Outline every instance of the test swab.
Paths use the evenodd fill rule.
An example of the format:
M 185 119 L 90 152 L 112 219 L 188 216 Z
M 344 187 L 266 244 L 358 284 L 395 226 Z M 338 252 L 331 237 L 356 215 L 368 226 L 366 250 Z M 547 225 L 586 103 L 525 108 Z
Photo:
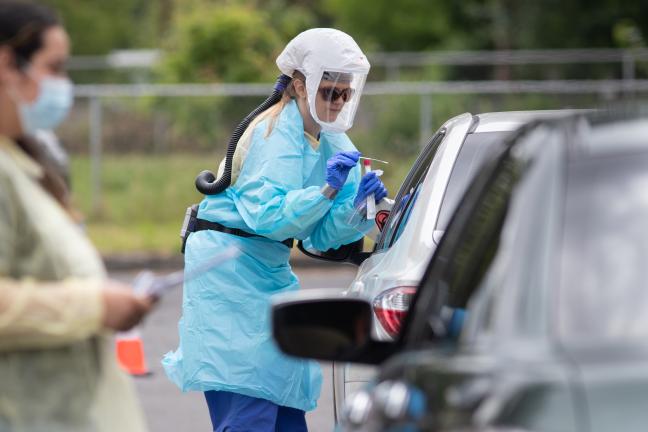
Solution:
M 360 156 L 359 159 L 366 160 L 374 161 L 386 164 L 388 164 L 390 163 L 386 161 L 373 158 L 366 157 Z

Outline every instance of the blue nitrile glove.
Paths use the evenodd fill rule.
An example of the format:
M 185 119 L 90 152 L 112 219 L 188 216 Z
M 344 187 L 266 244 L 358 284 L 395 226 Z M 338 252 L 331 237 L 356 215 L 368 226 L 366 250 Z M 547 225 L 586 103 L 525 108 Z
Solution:
M 369 195 L 374 194 L 375 202 L 377 203 L 385 197 L 387 196 L 387 189 L 375 172 L 371 171 L 364 175 L 359 185 L 357 194 L 354 200 L 354 206 L 359 208 Z
M 336 190 L 342 189 L 350 171 L 357 163 L 361 154 L 359 151 L 348 151 L 344 152 L 339 152 L 327 160 L 326 183 Z
M 464 323 L 466 319 L 467 311 L 461 308 L 455 308 L 453 312 L 449 322 L 447 324 L 447 333 L 450 338 L 456 339 L 460 336 Z
M 404 208 L 407 204 L 410 198 L 410 193 L 406 193 L 402 198 L 399 205 L 398 210 L 400 210 Z

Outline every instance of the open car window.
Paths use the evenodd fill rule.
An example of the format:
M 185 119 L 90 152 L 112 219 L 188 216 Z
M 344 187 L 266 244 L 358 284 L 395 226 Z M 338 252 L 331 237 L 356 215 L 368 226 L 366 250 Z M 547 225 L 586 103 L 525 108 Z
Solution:
M 418 192 L 429 170 L 445 136 L 445 130 L 443 129 L 437 133 L 419 156 L 399 190 L 392 210 L 376 246 L 376 251 L 384 250 L 389 248 L 395 243 L 402 233 L 409 219 L 409 217 L 418 197 Z

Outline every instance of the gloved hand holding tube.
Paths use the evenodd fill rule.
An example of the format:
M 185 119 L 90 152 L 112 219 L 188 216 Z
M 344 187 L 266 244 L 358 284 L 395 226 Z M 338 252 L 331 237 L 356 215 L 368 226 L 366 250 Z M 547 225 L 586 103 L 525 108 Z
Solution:
M 379 171 L 370 171 L 364 175 L 360 182 L 357 194 L 354 200 L 354 207 L 358 208 L 363 206 L 367 199 L 372 195 L 374 196 L 374 204 L 378 202 L 387 196 L 388 191 L 379 177 L 380 172 Z
M 374 194 L 367 195 L 366 204 L 366 218 L 369 220 L 374 220 L 376 216 L 376 203 Z M 363 165 L 365 170 L 365 174 L 372 172 L 371 163 L 370 159 L 363 159 Z
M 337 190 L 341 190 L 348 177 L 350 171 L 357 163 L 361 154 L 359 151 L 347 151 L 345 152 L 338 152 L 333 157 L 329 158 L 327 162 L 326 181 L 328 185 Z

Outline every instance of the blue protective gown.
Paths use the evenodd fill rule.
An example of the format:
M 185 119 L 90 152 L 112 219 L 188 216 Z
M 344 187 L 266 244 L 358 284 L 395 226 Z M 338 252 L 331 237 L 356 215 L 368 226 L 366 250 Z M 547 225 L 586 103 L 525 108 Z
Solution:
M 215 231 L 200 231 L 189 235 L 185 255 L 185 271 L 189 273 L 226 248 L 234 245 L 242 252 L 239 256 L 186 283 L 183 296 L 183 315 L 179 323 L 180 345 L 176 351 L 167 354 L 162 362 L 168 377 L 184 391 L 227 391 L 268 400 L 279 405 L 307 411 L 315 409 L 321 386 L 321 370 L 316 362 L 289 358 L 280 352 L 272 340 L 270 317 L 270 298 L 275 294 L 299 289 L 299 283 L 289 264 L 290 249 L 277 241 L 293 237 L 302 240 L 320 251 L 356 241 L 372 228 L 373 222 L 364 220 L 352 227 L 348 222 L 354 212 L 353 202 L 361 176 L 359 165 L 352 169 L 346 183 L 333 201 L 325 197 L 319 191 L 325 183 L 326 161 L 338 151 L 356 150 L 346 134 L 321 133 L 319 149 L 314 150 L 304 135 L 303 122 L 295 101 L 291 101 L 282 110 L 270 135 L 266 136 L 268 120 L 261 121 L 254 129 L 249 152 L 236 182 L 223 193 L 206 197 L 199 205 L 198 217 L 267 237 L 263 238 L 245 238 Z

